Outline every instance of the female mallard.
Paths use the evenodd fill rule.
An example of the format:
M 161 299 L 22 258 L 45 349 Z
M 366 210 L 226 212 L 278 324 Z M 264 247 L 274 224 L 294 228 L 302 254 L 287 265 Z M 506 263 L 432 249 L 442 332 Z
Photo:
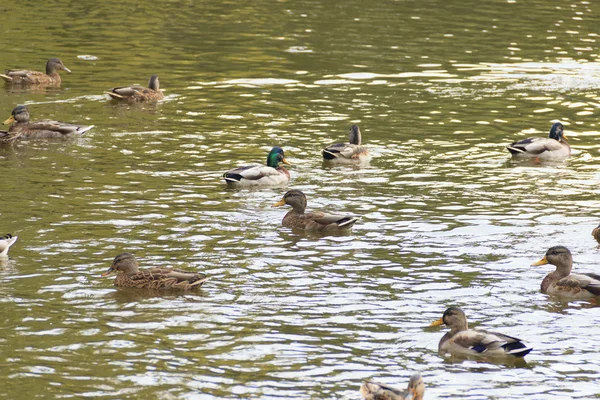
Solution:
M 126 100 L 131 102 L 160 100 L 164 98 L 164 94 L 159 87 L 159 80 L 158 75 L 154 74 L 150 79 L 147 88 L 139 85 L 116 87 L 105 93 L 109 95 L 112 99 L 121 100 Z
M 352 125 L 349 135 L 349 143 L 339 143 L 328 146 L 322 152 L 324 160 L 339 163 L 360 163 L 369 161 L 371 157 L 367 148 L 361 145 L 361 133 L 359 127 L 356 125 Z
M 571 252 L 565 246 L 555 246 L 548 249 L 544 257 L 531 265 L 534 266 L 549 264 L 556 266 L 556 270 L 548 274 L 543 280 L 541 284 L 541 291 L 548 294 L 560 296 L 575 300 L 584 299 L 589 299 L 600 295 L 600 275 L 592 273 L 576 274 L 571 274 L 573 261 Z
M 388 386 L 383 384 L 371 382 L 364 382 L 360 388 L 360 392 L 365 400 L 422 400 L 424 395 L 425 388 L 423 380 L 420 374 L 416 374 L 412 376 L 411 375 L 407 389 L 403 390 Z
M 592 230 L 592 235 L 596 241 L 600 244 L 600 225 Z
M 102 276 L 107 276 L 114 272 L 118 272 L 113 285 L 118 287 L 156 289 L 172 289 L 191 290 L 199 288 L 205 282 L 209 279 L 205 274 L 189 272 L 177 269 L 169 268 L 153 268 L 140 271 L 138 263 L 134 255 L 130 253 L 123 253 L 116 256 L 111 266 Z
M 18 238 L 17 236 L 13 236 L 10 234 L 8 234 L 3 237 L 0 237 L 0 258 L 6 258 L 8 255 L 9 248 L 15 243 Z
M 567 138 L 562 124 L 558 122 L 552 125 L 548 138 L 534 137 L 511 143 L 507 148 L 512 155 L 518 157 L 524 157 L 544 159 L 556 159 L 567 158 L 571 153 L 571 148 L 567 142 Z
M 5 81 L 13 84 L 28 85 L 61 85 L 61 78 L 57 71 L 64 70 L 70 73 L 71 71 L 64 65 L 60 59 L 56 58 L 52 58 L 47 61 L 45 73 L 36 71 L 22 70 L 6 70 L 6 73 L 0 75 Z
M 28 110 L 25 106 L 21 105 L 13 109 L 11 115 L 3 124 L 12 124 L 7 132 L 0 132 L 0 142 L 10 142 L 19 138 L 37 139 L 40 138 L 61 138 L 76 134 L 81 135 L 93 128 L 94 125 L 87 126 L 77 125 L 50 120 L 42 120 L 34 122 L 30 122 L 30 116 Z
M 275 207 L 286 205 L 290 205 L 293 209 L 284 216 L 282 223 L 283 226 L 295 229 L 300 229 L 312 231 L 338 231 L 351 229 L 354 224 L 359 218 L 349 215 L 327 213 L 316 211 L 309 213 L 305 213 L 307 202 L 306 196 L 299 190 L 290 190 L 285 194 L 281 200 L 273 205 Z
M 524 357 L 533 349 L 523 344 L 521 340 L 504 334 L 479 330 L 469 329 L 466 317 L 463 311 L 457 307 L 451 307 L 446 310 L 441 318 L 430 325 L 431 326 L 447 325 L 450 329 L 442 338 L 439 343 L 438 350 L 441 353 L 450 353 L 451 355 L 468 356 L 511 357 Z
M 263 185 L 280 185 L 289 182 L 290 178 L 290 173 L 284 168 L 279 166 L 279 163 L 291 165 L 285 158 L 283 149 L 279 147 L 273 147 L 267 157 L 267 162 L 266 166 L 262 165 L 253 165 L 240 167 L 228 171 L 222 175 L 229 187 L 247 187 Z

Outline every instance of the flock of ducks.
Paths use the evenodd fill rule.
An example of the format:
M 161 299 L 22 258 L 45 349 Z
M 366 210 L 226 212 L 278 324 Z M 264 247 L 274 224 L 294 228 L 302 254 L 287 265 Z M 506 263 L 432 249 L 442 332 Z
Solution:
M 501 357 L 523 357 L 533 350 L 519 339 L 505 334 L 477 329 L 469 329 L 465 313 L 459 307 L 449 307 L 440 318 L 429 326 L 445 325 L 450 329 L 441 339 L 438 346 L 439 352 L 465 356 Z M 147 289 L 174 289 L 186 291 L 199 288 L 210 278 L 204 274 L 169 268 L 152 268 L 141 270 L 134 255 L 130 253 L 123 253 L 116 256 L 111 266 L 102 276 L 118 273 L 113 283 L 116 287 Z M 573 300 L 590 299 L 600 295 L 600 275 L 592 273 L 572 273 L 573 259 L 570 251 L 564 245 L 549 248 L 543 258 L 531 265 L 536 266 L 548 264 L 554 265 L 556 269 L 545 277 L 541 284 L 541 292 Z M 300 190 L 293 189 L 286 192 L 281 200 L 275 203 L 274 208 L 287 205 L 292 208 L 283 218 L 282 225 L 296 230 L 313 231 L 349 231 L 358 220 L 358 216 L 318 211 L 306 212 L 307 198 Z M 81 135 L 94 127 L 47 120 L 31 122 L 28 108 L 19 104 L 4 123 L 11 125 L 7 131 L 0 131 L 0 143 L 13 142 L 18 139 L 60 138 L 72 135 Z M 280 164 L 290 165 L 281 147 L 273 147 L 267 157 L 266 165 L 252 165 L 235 168 L 224 173 L 223 178 L 229 187 L 242 188 L 286 185 L 290 180 L 290 172 Z M 533 137 L 511 143 L 506 147 L 513 156 L 543 159 L 564 159 L 572 154 L 562 123 L 553 124 L 547 138 Z M 367 162 L 372 158 L 369 151 L 362 143 L 361 133 L 358 125 L 351 125 L 348 143 L 335 143 L 323 149 L 322 154 L 324 162 L 343 164 L 359 164 Z M 57 58 L 51 58 L 46 65 L 46 72 L 23 70 L 9 70 L 0 75 L 8 84 L 34 86 L 60 86 L 61 78 L 58 71 L 72 72 Z M 382 400 L 423 399 L 424 385 L 422 377 L 418 374 L 411 377 L 407 389 L 399 389 L 373 382 L 365 382 L 359 390 L 367 400 Z M 134 102 L 159 100 L 164 98 L 157 75 L 152 75 L 146 88 L 138 85 L 117 87 L 105 92 L 111 99 Z M 9 249 L 19 237 L 8 234 L 0 239 L 0 258 L 7 258 Z M 593 236 L 600 244 L 600 225 L 591 232 Z

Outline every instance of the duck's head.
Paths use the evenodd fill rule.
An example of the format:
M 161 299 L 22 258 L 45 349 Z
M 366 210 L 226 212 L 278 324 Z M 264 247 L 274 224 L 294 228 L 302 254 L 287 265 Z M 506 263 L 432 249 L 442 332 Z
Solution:
M 107 276 L 115 272 L 121 272 L 126 274 L 130 274 L 135 273 L 139 271 L 139 266 L 136 259 L 134 255 L 130 253 L 122 253 L 116 256 L 111 266 L 107 271 L 102 274 L 103 277 Z
M 292 164 L 286 160 L 284 154 L 284 150 L 280 147 L 273 147 L 269 153 L 267 157 L 267 166 L 274 168 L 278 168 L 280 162 L 288 165 Z
M 55 73 L 56 71 L 60 70 L 64 70 L 70 73 L 71 73 L 71 70 L 66 67 L 60 59 L 56 58 L 52 58 L 47 61 L 46 68 L 46 73 L 47 75 L 51 75 Z
M 413 399 L 418 400 L 423 399 L 425 387 L 424 382 L 420 374 L 411 375 L 408 386 L 408 391 L 413 394 Z
M 561 271 L 562 275 L 567 275 L 570 273 L 572 266 L 572 255 L 568 248 L 561 246 L 553 246 L 547 250 L 546 254 L 541 259 L 531 265 L 533 266 L 537 266 L 549 264 L 555 265 L 557 269 Z
M 351 126 L 349 136 L 349 143 L 351 144 L 360 145 L 361 143 L 361 133 L 359 127 L 355 124 Z
M 550 130 L 549 134 L 549 138 L 556 139 L 554 140 L 560 141 L 563 139 L 567 142 L 567 138 L 565 132 L 564 134 L 564 129 L 563 125 L 559 122 L 553 124 Z
M 291 190 L 286 192 L 282 199 L 278 202 L 272 205 L 274 207 L 278 207 L 286 205 L 289 205 L 295 210 L 302 212 L 306 209 L 307 201 L 306 197 L 302 191 L 298 190 Z
M 461 309 L 457 307 L 449 307 L 444 313 L 442 317 L 438 320 L 430 324 L 430 326 L 439 326 L 444 324 L 449 327 L 453 331 L 460 331 L 468 329 L 468 325 L 465 313 Z
M 157 74 L 153 74 L 150 78 L 148 85 L 149 88 L 155 91 L 159 91 L 160 84 L 159 83 L 159 79 Z
M 12 110 L 11 115 L 8 119 L 2 123 L 6 125 L 11 124 L 16 121 L 17 122 L 28 122 L 30 118 L 30 116 L 27 108 L 23 105 L 19 105 Z

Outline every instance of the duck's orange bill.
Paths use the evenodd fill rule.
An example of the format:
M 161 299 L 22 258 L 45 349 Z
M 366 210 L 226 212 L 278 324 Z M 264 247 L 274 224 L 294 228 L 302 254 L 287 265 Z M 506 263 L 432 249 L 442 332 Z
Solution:
M 568 141 L 568 139 L 565 133 L 563 132 L 562 138 L 566 141 Z
M 4 125 L 7 125 L 12 123 L 16 121 L 15 120 L 13 115 L 11 115 L 8 119 L 3 122 Z
M 101 277 L 105 277 L 110 275 L 114 270 L 111 265 L 111 267 L 110 267 L 107 271 L 101 274 Z
M 430 327 L 439 326 L 444 324 L 443 319 L 444 318 L 439 318 L 441 319 L 437 320 L 430 324 Z
M 532 266 L 536 266 L 548 264 L 548 261 L 545 255 L 543 258 L 532 264 L 530 265 Z
M 282 163 L 289 165 L 292 165 L 287 159 L 283 158 L 282 161 Z
M 278 207 L 283 206 L 285 205 L 285 201 L 286 200 L 282 199 L 276 203 L 271 206 L 274 207 Z

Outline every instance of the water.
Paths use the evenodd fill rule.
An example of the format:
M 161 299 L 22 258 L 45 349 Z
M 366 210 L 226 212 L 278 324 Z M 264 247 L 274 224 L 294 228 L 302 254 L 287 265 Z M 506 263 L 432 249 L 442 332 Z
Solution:
M 410 375 L 419 371 L 425 379 L 427 399 L 554 399 L 598 397 L 600 366 L 596 341 L 599 309 L 591 302 L 561 302 L 539 293 L 539 284 L 551 267 L 529 267 L 553 244 L 570 247 L 578 271 L 597 271 L 598 249 L 590 234 L 599 221 L 599 153 L 597 117 L 600 63 L 597 47 L 598 6 L 582 1 L 475 2 L 257 2 L 246 4 L 204 1 L 74 3 L 58 1 L 4 4 L 0 66 L 43 69 L 47 58 L 58 56 L 73 73 L 63 75 L 63 88 L 43 91 L 4 90 L 0 105 L 7 118 L 15 104 L 28 104 L 33 119 L 49 118 L 96 125 L 83 139 L 25 142 L 0 149 L 0 167 L 3 171 L 0 233 L 20 236 L 0 270 L 0 377 L 3 398 L 224 398 L 357 399 L 360 382 L 370 378 L 404 387 Z M 280 226 L 285 210 L 271 207 L 287 188 L 242 191 L 228 190 L 219 175 L 233 166 L 264 161 L 271 146 L 280 144 L 293 164 L 291 186 L 307 193 L 309 209 L 344 211 L 363 216 L 350 235 L 319 236 L 296 234 Z M 515 335 L 535 348 L 524 365 L 448 360 L 436 354 L 443 330 L 427 328 L 451 304 L 464 308 L 471 324 Z M 205 272 L 213 277 L 200 292 L 176 296 L 114 290 L 111 279 L 99 278 L 117 253 L 132 251 L 144 266 L 174 266 Z M 530 135 L 545 135 L 554 120 L 563 122 L 575 153 L 566 162 L 544 163 L 511 161 L 504 145 Z M 319 149 L 345 138 L 350 124 L 357 122 L 374 157 L 368 167 L 324 167 Z M 158 73 L 167 99 L 155 105 L 114 105 L 101 92 L 115 86 L 147 82 L 152 73 Z

